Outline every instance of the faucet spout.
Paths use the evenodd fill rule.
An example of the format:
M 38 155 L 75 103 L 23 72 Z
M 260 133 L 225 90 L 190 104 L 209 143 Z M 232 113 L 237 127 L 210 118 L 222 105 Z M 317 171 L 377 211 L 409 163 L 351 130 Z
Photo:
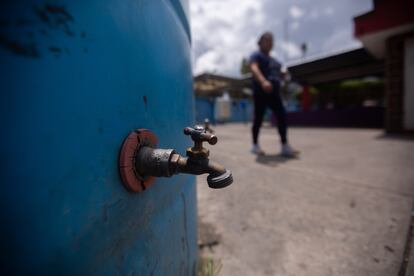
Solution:
M 210 188 L 214 188 L 216 189 L 223 188 L 232 184 L 233 178 L 231 172 L 224 167 L 220 164 L 209 159 L 208 158 L 198 159 L 187 157 L 183 157 L 178 154 L 173 154 L 171 161 L 171 169 L 173 174 L 180 173 L 185 173 L 189 174 L 200 175 L 205 173 L 209 174 L 207 178 L 207 181 Z

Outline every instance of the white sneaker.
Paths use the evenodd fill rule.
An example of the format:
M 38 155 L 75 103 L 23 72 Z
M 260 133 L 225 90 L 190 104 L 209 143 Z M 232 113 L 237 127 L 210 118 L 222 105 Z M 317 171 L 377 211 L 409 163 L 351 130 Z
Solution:
M 288 144 L 283 144 L 281 150 L 281 155 L 285 157 L 290 157 L 290 158 L 298 156 L 298 155 L 300 152 L 294 149 Z
M 259 145 L 253 145 L 251 151 L 253 153 L 257 155 L 263 155 L 265 154 L 263 150 L 261 149 Z

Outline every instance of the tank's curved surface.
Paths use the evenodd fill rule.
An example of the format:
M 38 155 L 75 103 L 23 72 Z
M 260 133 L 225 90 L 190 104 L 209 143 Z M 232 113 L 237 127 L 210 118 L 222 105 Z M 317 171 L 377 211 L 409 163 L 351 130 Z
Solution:
M 1 227 L 2 271 L 15 274 L 90 275 L 193 275 L 197 258 L 195 177 L 187 175 L 179 175 L 169 179 L 158 179 L 152 187 L 143 193 L 129 193 L 121 183 L 117 166 L 119 149 L 126 135 L 135 128 L 148 128 L 158 136 L 160 147 L 176 149 L 183 152 L 192 142 L 181 133 L 184 126 L 192 125 L 194 117 L 190 60 L 190 38 L 185 3 L 175 0 L 150 0 L 34 1 L 3 1 L 0 5 L 0 116 L 2 131 L 0 147 L 1 165 L 0 215 Z

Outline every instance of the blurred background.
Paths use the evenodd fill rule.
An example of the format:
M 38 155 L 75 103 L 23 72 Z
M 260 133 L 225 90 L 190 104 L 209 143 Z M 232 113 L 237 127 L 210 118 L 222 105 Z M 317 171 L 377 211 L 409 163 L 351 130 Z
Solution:
M 191 1 L 191 12 L 193 47 L 193 64 L 196 122 L 203 123 L 206 117 L 222 141 L 211 152 L 233 170 L 235 184 L 220 192 L 210 191 L 202 185 L 203 178 L 198 177 L 199 247 L 203 260 L 225 275 L 414 275 L 412 251 L 414 188 L 414 138 L 414 26 L 413 3 L 408 1 L 369 0 L 365 1 Z M 252 77 L 249 67 L 249 55 L 258 49 L 257 39 L 265 30 L 274 34 L 274 46 L 271 52 L 287 72 L 281 91 L 287 113 L 290 141 L 301 153 L 298 159 L 284 159 L 278 152 L 277 120 L 269 109 L 266 114 L 266 123 L 260 134 L 260 143 L 266 155 L 257 157 L 248 152 L 251 144 L 251 123 L 254 117 Z
M 414 276 L 414 2 L 410 0 L 302 0 L 225 0 L 18 0 L 0 2 L 0 159 L 0 275 L 246 275 L 320 276 L 345 275 Z M 252 154 L 253 89 L 249 61 L 251 54 L 258 49 L 258 38 L 266 30 L 274 35 L 274 46 L 270 54 L 281 63 L 280 94 L 287 113 L 289 144 L 301 154 L 282 155 L 277 130 L 278 118 L 268 109 L 259 138 L 264 154 Z
M 411 61 L 412 49 L 412 16 L 405 10 L 413 5 L 406 2 L 368 1 L 305 1 L 301 2 L 281 1 L 244 1 L 240 3 L 229 1 L 193 1 L 191 7 L 193 42 L 193 67 L 195 78 L 197 121 L 201 121 L 206 117 L 213 121 L 243 121 L 252 117 L 250 78 L 248 63 L 249 54 L 257 48 L 257 37 L 266 30 L 271 31 L 275 38 L 275 44 L 272 54 L 283 64 L 290 74 L 290 78 L 283 87 L 290 125 L 315 126 L 336 126 L 385 128 L 388 132 L 410 130 L 414 128 L 413 105 L 414 101 L 410 92 L 413 86 L 408 76 L 402 86 L 404 76 L 413 75 Z M 220 98 L 225 95 L 229 102 L 228 114 L 224 115 Z

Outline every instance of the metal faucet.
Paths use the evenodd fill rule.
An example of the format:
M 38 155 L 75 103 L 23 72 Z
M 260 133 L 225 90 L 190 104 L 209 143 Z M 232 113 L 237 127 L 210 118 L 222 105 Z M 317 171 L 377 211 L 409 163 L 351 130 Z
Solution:
M 151 176 L 160 177 L 170 177 L 176 174 L 183 173 L 197 175 L 208 173 L 207 182 L 210 188 L 218 189 L 230 185 L 233 181 L 232 173 L 217 162 L 214 162 L 209 159 L 209 150 L 203 147 L 203 142 L 207 142 L 211 145 L 215 145 L 219 139 L 215 135 L 207 133 L 201 125 L 197 125 L 193 128 L 187 127 L 183 130 L 185 135 L 189 135 L 194 142 L 194 146 L 186 149 L 186 157 L 181 156 L 172 149 L 158 149 L 148 146 L 141 146 L 136 153 L 135 158 L 135 166 L 137 174 L 144 179 Z

